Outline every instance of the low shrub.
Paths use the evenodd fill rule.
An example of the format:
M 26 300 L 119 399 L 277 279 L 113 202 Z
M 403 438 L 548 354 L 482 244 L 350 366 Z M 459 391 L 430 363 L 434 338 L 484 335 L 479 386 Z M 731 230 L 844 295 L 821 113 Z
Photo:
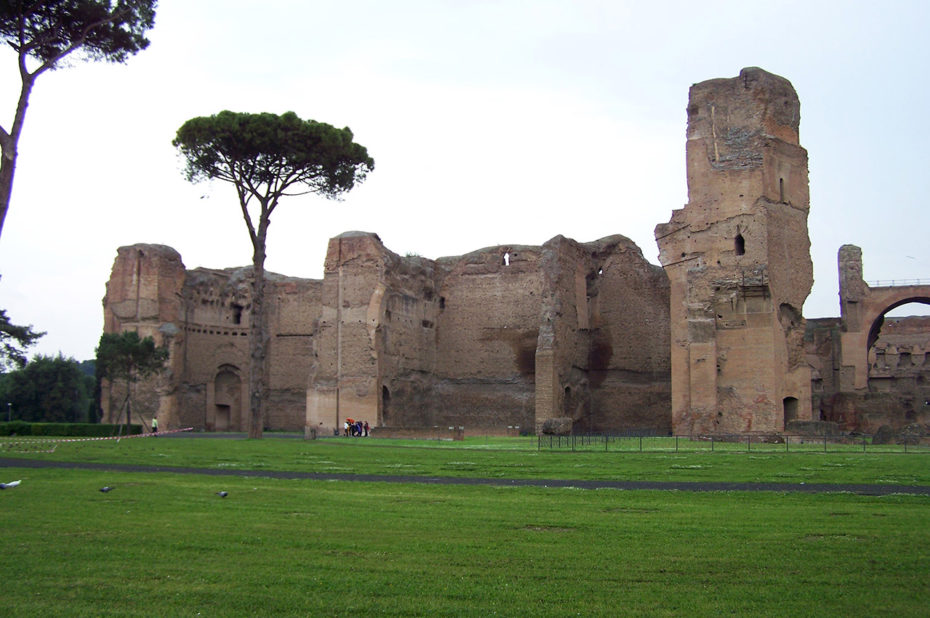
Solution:
M 5 422 L 0 422 L 0 436 L 69 436 L 92 437 L 107 437 L 115 435 L 120 432 L 120 426 L 111 424 L 79 423 L 32 423 L 19 420 Z M 139 434 L 143 432 L 142 425 L 130 425 L 129 434 Z M 127 431 L 123 425 L 122 432 Z

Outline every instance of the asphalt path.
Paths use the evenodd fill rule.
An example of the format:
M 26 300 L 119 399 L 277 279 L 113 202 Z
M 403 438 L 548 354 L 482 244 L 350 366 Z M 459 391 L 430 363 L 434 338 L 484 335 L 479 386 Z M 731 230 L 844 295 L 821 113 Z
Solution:
M 427 476 L 317 473 L 289 471 L 225 469 L 76 462 L 66 462 L 13 458 L 0 458 L 0 468 L 56 468 L 151 473 L 161 473 L 318 480 L 353 482 L 412 483 L 447 485 L 572 488 L 585 489 L 649 490 L 703 492 L 762 491 L 784 493 L 847 493 L 876 496 L 897 494 L 930 495 L 930 486 L 879 484 L 767 483 L 725 482 L 637 481 L 577 480 L 555 479 L 503 479 Z

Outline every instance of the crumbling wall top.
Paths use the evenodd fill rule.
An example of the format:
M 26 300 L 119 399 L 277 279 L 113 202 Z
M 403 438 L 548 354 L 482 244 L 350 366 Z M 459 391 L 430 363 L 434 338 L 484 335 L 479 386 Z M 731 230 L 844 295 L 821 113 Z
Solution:
M 743 68 L 738 77 L 713 79 L 695 84 L 690 89 L 688 113 L 688 139 L 709 138 L 718 143 L 730 142 L 737 144 L 750 140 L 759 133 L 766 137 L 774 137 L 795 145 L 799 145 L 800 102 L 797 94 L 789 80 L 756 67 Z

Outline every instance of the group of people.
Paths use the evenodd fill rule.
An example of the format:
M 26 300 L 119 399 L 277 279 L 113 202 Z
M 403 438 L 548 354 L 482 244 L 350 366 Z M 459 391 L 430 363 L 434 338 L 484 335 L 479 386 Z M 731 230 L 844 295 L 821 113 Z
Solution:
M 350 436 L 357 437 L 368 437 L 370 427 L 367 421 L 363 422 L 348 418 L 344 423 L 344 434 L 346 437 Z

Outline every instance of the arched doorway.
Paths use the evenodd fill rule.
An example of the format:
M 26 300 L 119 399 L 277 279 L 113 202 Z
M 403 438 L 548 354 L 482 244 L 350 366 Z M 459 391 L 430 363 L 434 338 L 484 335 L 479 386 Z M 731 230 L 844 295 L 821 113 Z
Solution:
M 786 429 L 789 423 L 797 419 L 798 407 L 798 399 L 794 397 L 787 397 L 783 399 L 784 425 Z
M 230 365 L 224 365 L 219 368 L 214 381 L 214 394 L 213 427 L 214 431 L 236 431 L 241 429 L 241 390 L 242 384 L 238 368 Z

